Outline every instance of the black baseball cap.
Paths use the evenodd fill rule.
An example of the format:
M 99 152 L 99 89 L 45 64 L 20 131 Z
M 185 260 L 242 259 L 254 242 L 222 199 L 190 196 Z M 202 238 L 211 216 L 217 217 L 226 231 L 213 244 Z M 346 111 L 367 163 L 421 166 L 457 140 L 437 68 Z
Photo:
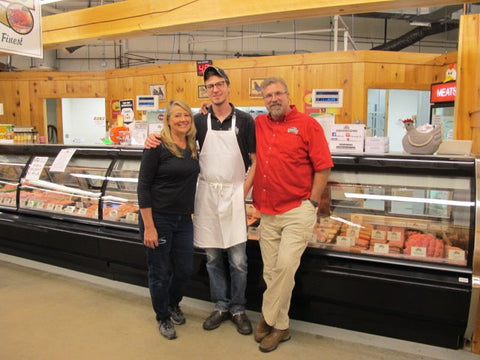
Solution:
M 228 75 L 226 74 L 224 70 L 215 66 L 211 65 L 205 69 L 205 70 L 203 74 L 204 81 L 205 81 L 212 75 L 216 75 L 225 79 L 226 83 L 228 84 L 230 83 Z

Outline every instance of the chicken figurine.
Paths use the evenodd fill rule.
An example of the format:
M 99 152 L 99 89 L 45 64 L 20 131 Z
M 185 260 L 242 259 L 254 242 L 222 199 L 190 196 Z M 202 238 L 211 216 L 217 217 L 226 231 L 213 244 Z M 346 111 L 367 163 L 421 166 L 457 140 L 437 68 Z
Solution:
M 410 154 L 430 155 L 435 153 L 438 149 L 441 143 L 443 138 L 441 125 L 431 128 L 424 130 L 425 129 L 415 128 L 413 119 L 406 119 L 402 121 L 407 132 L 402 141 L 404 151 Z

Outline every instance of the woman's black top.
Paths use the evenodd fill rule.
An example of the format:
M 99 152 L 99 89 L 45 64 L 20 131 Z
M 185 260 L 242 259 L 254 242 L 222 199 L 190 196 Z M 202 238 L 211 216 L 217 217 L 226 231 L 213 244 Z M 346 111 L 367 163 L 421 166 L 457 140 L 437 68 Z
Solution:
M 144 150 L 142 157 L 139 174 L 137 191 L 139 204 L 139 208 L 152 208 L 153 212 L 168 214 L 192 214 L 194 210 L 194 201 L 197 179 L 200 170 L 198 159 L 193 159 L 191 151 L 188 147 L 185 151 L 181 150 L 184 154 L 184 158 L 179 158 L 175 156 L 162 144 L 156 148 Z

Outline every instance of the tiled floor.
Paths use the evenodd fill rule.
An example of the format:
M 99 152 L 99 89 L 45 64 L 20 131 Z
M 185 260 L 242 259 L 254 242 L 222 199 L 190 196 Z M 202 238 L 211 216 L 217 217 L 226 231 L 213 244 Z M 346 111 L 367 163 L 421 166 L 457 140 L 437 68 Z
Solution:
M 276 351 L 266 354 L 260 352 L 252 336 L 244 336 L 237 333 L 233 323 L 227 321 L 214 331 L 202 330 L 202 322 L 212 308 L 211 303 L 185 298 L 181 305 L 187 317 L 187 324 L 177 327 L 178 339 L 171 341 L 165 340 L 159 333 L 154 318 L 147 289 L 113 281 L 7 255 L 0 253 L 0 360 L 30 359 L 34 360 L 97 359 L 107 360 L 168 359 L 224 359 L 235 360 L 257 359 L 374 360 L 378 359 L 399 360 L 437 359 L 454 360 L 480 359 L 466 349 L 457 351 L 297 321 L 291 321 L 292 339 L 282 344 Z M 249 316 L 255 323 L 258 319 L 259 313 L 249 312 Z

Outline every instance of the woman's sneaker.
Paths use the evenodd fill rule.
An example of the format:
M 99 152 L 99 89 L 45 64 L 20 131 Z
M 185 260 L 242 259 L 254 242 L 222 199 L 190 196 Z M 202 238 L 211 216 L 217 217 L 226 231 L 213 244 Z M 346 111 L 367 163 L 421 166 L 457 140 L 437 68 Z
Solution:
M 184 313 L 182 311 L 178 305 L 176 306 L 169 306 L 168 308 L 170 312 L 170 318 L 172 322 L 176 325 L 180 325 L 185 324 L 186 320 Z
M 170 340 L 174 339 L 177 337 L 176 332 L 174 328 L 174 326 L 170 318 L 166 318 L 166 319 L 160 321 L 159 324 L 159 328 L 161 335 Z

